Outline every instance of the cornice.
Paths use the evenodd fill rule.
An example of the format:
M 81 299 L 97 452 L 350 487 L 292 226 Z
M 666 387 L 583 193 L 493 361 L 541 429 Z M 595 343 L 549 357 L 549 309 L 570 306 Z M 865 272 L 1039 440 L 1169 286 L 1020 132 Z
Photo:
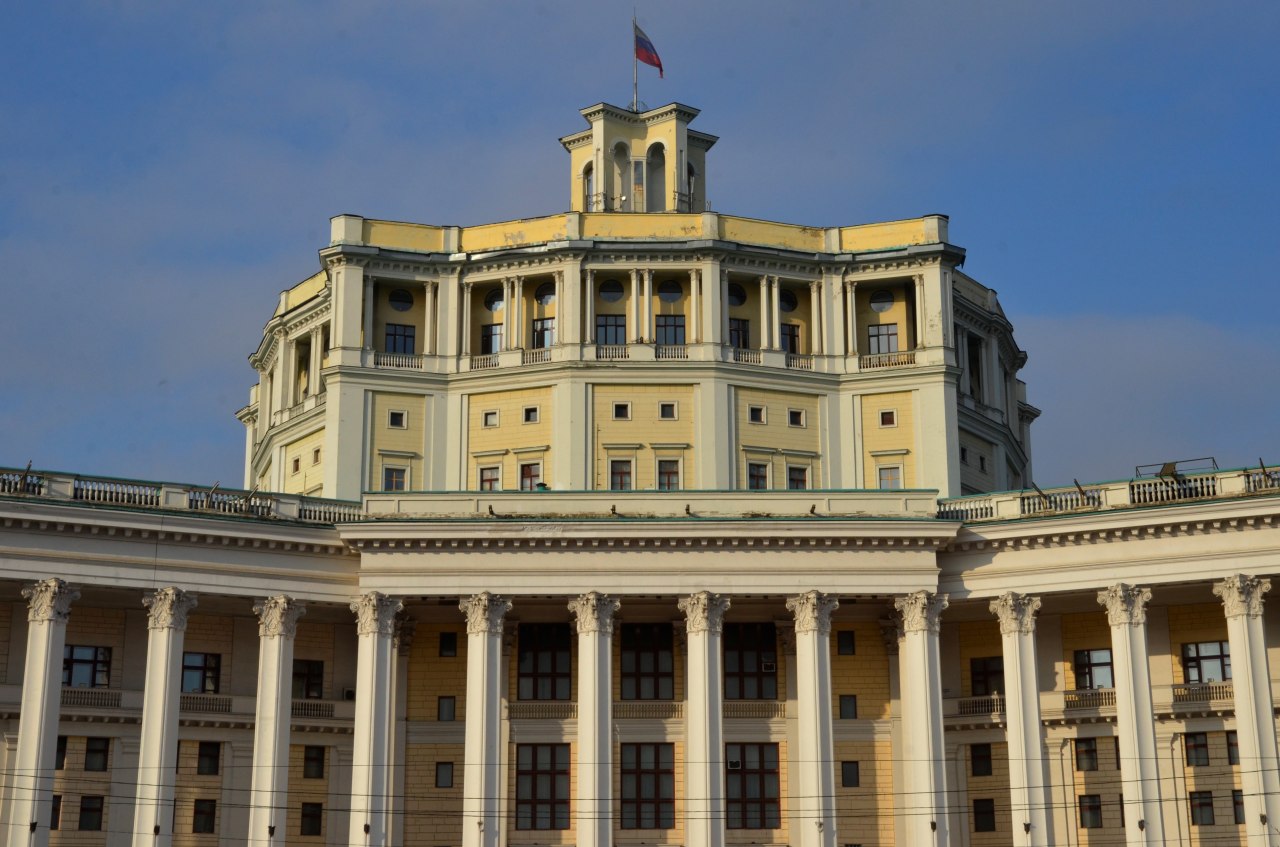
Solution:
M 887 272 L 917 270 L 941 265 L 941 258 L 935 255 L 893 257 L 895 258 L 858 260 L 855 253 L 853 263 L 848 263 L 847 274 L 853 277 Z

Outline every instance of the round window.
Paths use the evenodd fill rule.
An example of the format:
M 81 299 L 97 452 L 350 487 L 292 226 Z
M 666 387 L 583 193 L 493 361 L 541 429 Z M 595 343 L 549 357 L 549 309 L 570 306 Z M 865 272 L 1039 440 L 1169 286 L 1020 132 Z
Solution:
M 484 304 L 487 310 L 491 312 L 496 312 L 502 310 L 504 303 L 504 293 L 502 288 L 498 287 L 491 290 L 485 295 Z
M 552 283 L 544 283 L 537 288 L 534 295 L 537 303 L 542 306 L 551 306 L 555 301 L 555 285 Z
M 679 282 L 673 280 L 669 280 L 660 284 L 658 288 L 658 295 L 660 300 L 667 303 L 674 303 L 679 301 L 683 295 L 683 288 Z
M 795 293 L 787 289 L 783 289 L 779 291 L 779 307 L 782 312 L 792 312 L 796 310 L 798 303 Z
M 746 292 L 742 285 L 735 283 L 730 283 L 728 287 L 728 301 L 731 306 L 742 306 L 746 301 L 747 297 Z
M 870 306 L 873 312 L 882 313 L 887 311 L 894 305 L 894 297 L 892 292 L 887 290 L 880 290 L 873 292 L 870 298 Z
M 413 306 L 413 296 L 409 291 L 402 289 L 395 289 L 389 295 L 388 300 L 389 304 L 393 310 L 402 312 L 407 311 Z
M 618 280 L 614 279 L 604 280 L 600 285 L 599 292 L 600 298 L 606 302 L 616 302 L 622 299 L 624 291 L 622 283 Z

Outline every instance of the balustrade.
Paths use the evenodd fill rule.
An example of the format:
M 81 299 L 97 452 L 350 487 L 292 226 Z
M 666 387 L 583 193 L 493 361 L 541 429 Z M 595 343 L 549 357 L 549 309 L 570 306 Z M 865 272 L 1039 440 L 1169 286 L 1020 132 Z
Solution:
M 809 355 L 805 355 L 787 354 L 785 361 L 786 367 L 790 369 L 803 370 L 810 371 L 814 370 L 814 357 Z
M 606 361 L 625 360 L 630 358 L 628 345 L 597 345 L 596 350 L 596 359 Z
M 688 350 L 686 345 L 657 345 L 655 348 L 655 359 L 660 360 L 688 360 Z
M 522 363 L 526 365 L 533 364 L 543 364 L 551 361 L 551 348 L 538 348 L 536 349 L 526 350 L 522 351 Z
M 469 369 L 473 371 L 479 370 L 492 369 L 498 367 L 500 357 L 496 354 L 487 354 L 470 357 Z
M 863 355 L 859 357 L 859 367 L 863 370 L 908 366 L 914 365 L 916 361 L 916 355 L 914 351 Z

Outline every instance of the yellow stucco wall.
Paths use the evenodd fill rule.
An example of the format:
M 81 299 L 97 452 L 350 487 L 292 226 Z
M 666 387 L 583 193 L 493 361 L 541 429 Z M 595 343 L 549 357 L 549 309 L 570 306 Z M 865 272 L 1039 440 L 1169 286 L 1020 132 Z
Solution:
M 1215 641 L 1228 641 L 1227 625 L 1221 604 L 1215 603 L 1168 607 L 1169 655 L 1173 684 L 1180 684 L 1186 682 L 1181 657 L 1182 644 Z
M 464 744 L 407 744 L 405 754 L 405 844 L 450 845 L 459 843 L 460 839 L 464 773 Z M 436 766 L 438 762 L 453 762 L 453 788 L 436 788 Z
M 387 466 L 404 467 L 408 469 L 407 488 L 413 490 L 422 488 L 424 466 L 422 453 L 426 435 L 425 405 L 422 396 L 385 392 L 373 392 L 371 399 L 371 417 L 368 428 L 372 435 L 368 459 L 370 471 L 369 490 L 381 490 L 383 485 L 383 469 Z M 394 428 L 389 425 L 391 411 L 406 412 L 404 428 Z
M 541 462 L 542 481 L 553 487 L 555 482 L 550 477 L 552 470 L 552 388 L 545 386 L 533 388 L 469 395 L 468 432 L 469 455 L 466 487 L 470 490 L 479 490 L 479 468 L 498 465 L 501 469 L 501 490 L 518 490 L 520 485 L 520 464 Z M 524 423 L 524 409 L 536 406 L 538 422 Z M 497 426 L 484 426 L 486 413 L 497 412 Z
M 914 296 L 913 284 L 909 282 L 868 283 L 857 286 L 855 300 L 857 331 L 857 350 L 864 355 L 872 353 L 867 327 L 874 325 L 897 324 L 898 351 L 907 351 L 915 348 L 914 325 L 910 305 Z M 893 303 L 884 312 L 876 312 L 871 307 L 871 298 L 877 291 L 887 290 L 893 294 Z
M 879 467 L 883 465 L 901 465 L 904 488 L 914 488 L 917 479 L 915 430 L 915 396 L 912 391 L 866 394 L 861 397 L 863 444 L 864 486 L 869 489 L 879 488 Z M 881 427 L 880 412 L 889 410 L 896 411 L 896 426 Z
M 288 444 L 285 449 L 285 459 L 283 492 L 293 494 L 304 494 L 317 492 L 323 483 L 323 447 L 325 435 L 324 429 Z M 294 471 L 295 463 L 298 470 Z
M 888 847 L 894 844 L 894 820 L 893 753 L 890 741 L 869 741 L 839 742 L 834 745 L 836 763 L 835 778 L 835 812 L 837 817 L 839 844 L 861 844 L 865 847 Z M 843 787 L 841 777 L 841 762 L 858 762 L 859 768 L 859 785 L 855 787 Z
M 335 700 L 341 698 L 342 692 L 336 691 L 333 683 L 335 656 L 334 626 L 330 624 L 300 622 L 297 627 L 294 646 L 294 660 L 318 660 L 323 662 L 323 699 Z
M 966 769 L 968 803 L 964 813 L 971 847 L 1006 847 L 1013 837 L 1013 827 L 1009 797 L 1009 768 L 1007 743 L 991 743 L 991 775 L 974 776 L 972 765 L 972 746 L 966 744 L 963 765 Z M 977 832 L 974 825 L 973 804 L 974 799 L 994 799 L 996 831 Z
M 770 489 L 783 489 L 787 487 L 787 465 L 808 467 L 809 488 L 820 488 L 822 479 L 820 419 L 818 413 L 819 399 L 815 395 L 740 387 L 736 392 L 736 406 L 740 488 L 746 488 L 748 483 L 748 463 L 764 462 L 770 464 Z M 754 406 L 764 406 L 766 423 L 751 423 L 750 408 Z M 790 426 L 789 413 L 792 409 L 802 412 L 804 426 Z
M 374 220 L 365 220 L 362 229 L 362 239 L 365 245 L 421 252 L 441 252 L 444 248 L 444 231 L 442 227 L 411 223 Z
M 420 354 L 424 349 L 425 294 L 422 285 L 406 284 L 380 284 L 374 287 L 372 304 L 365 303 L 365 309 L 373 307 L 373 341 L 370 346 L 377 352 L 386 351 L 386 324 L 408 325 L 414 327 L 414 346 L 413 353 Z M 407 311 L 399 311 L 391 307 L 389 300 L 391 293 L 398 290 L 406 291 L 412 298 L 412 305 Z
M 463 228 L 460 235 L 461 251 L 472 252 L 496 249 L 513 246 L 565 240 L 568 236 L 566 215 L 553 215 L 544 217 L 525 219 Z
M 286 311 L 294 308 L 319 295 L 324 289 L 327 279 L 326 271 L 320 271 L 289 289 L 286 293 L 284 307 Z
M 973 696 L 972 687 L 971 660 L 975 658 L 1002 656 L 1003 649 L 998 623 L 993 621 L 964 621 L 957 624 L 961 669 L 961 697 Z
M 1063 653 L 1061 675 L 1067 690 L 1078 689 L 1074 671 L 1074 652 L 1078 650 L 1111 649 L 1110 631 L 1105 612 L 1094 612 L 1063 615 L 1061 620 Z
M 896 221 L 866 224 L 840 228 L 841 250 L 846 252 L 871 250 L 910 245 L 935 243 L 939 240 L 936 226 L 930 219 L 918 218 Z
M 407 720 L 436 722 L 438 714 L 438 699 L 443 696 L 455 697 L 455 720 L 461 725 L 465 715 L 466 697 L 466 655 L 467 639 L 464 625 L 455 625 L 420 623 L 417 628 L 408 661 L 407 704 Z M 450 657 L 440 656 L 440 637 L 443 632 L 455 632 L 457 643 L 457 655 Z
M 822 228 L 801 226 L 747 218 L 722 215 L 719 217 L 720 227 L 720 237 L 724 240 L 748 244 L 761 244 L 806 251 L 823 251 L 825 247 L 825 234 Z
M 589 213 L 582 216 L 582 237 L 587 238 L 618 238 L 637 239 L 660 238 L 691 238 L 703 235 L 701 215 L 668 213 L 658 214 L 611 213 Z
M 632 461 L 632 489 L 651 490 L 657 485 L 657 462 L 661 459 L 681 460 L 681 487 L 694 489 L 698 485 L 692 445 L 694 430 L 694 388 L 686 385 L 594 385 L 592 391 L 592 405 L 595 435 L 595 460 L 594 489 L 605 490 L 610 487 L 610 459 L 627 459 Z M 676 402 L 677 420 L 659 419 L 660 403 Z M 614 420 L 613 413 L 614 403 L 630 403 L 630 420 Z
M 838 720 L 840 695 L 852 694 L 858 697 L 858 720 L 888 719 L 890 715 L 889 658 L 878 624 L 870 621 L 835 621 L 832 627 L 831 645 L 832 689 L 833 696 L 832 713 Z M 838 652 L 839 631 L 850 631 L 854 632 L 855 654 L 841 656 Z

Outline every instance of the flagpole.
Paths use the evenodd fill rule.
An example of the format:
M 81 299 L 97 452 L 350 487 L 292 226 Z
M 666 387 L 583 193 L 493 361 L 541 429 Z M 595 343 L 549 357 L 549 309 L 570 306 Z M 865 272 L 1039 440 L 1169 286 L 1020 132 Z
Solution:
M 638 57 L 635 44 L 636 37 L 635 34 L 637 22 L 633 9 L 633 30 L 632 43 L 633 63 L 633 90 L 632 111 L 638 113 Z

